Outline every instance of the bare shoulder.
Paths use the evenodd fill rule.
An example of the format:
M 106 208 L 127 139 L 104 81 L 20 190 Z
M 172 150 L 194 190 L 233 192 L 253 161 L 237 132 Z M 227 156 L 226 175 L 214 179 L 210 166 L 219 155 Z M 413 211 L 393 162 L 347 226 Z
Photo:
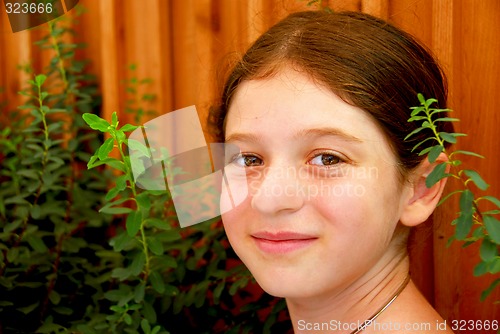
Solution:
M 453 332 L 448 325 L 426 300 L 411 281 L 408 286 L 387 310 L 383 313 L 366 329 L 364 333 L 369 334 L 387 333 L 410 334 L 452 334 Z

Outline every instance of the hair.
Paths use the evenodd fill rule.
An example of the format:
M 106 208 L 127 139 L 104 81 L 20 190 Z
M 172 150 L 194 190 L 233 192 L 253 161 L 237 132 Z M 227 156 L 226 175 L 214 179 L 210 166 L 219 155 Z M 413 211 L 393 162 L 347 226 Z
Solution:
M 224 124 L 233 96 L 241 82 L 271 77 L 287 66 L 302 72 L 329 89 L 347 103 L 360 108 L 370 114 L 386 135 L 398 160 L 398 168 L 403 176 L 413 169 L 426 157 L 411 151 L 414 146 L 432 134 L 423 130 L 405 142 L 405 136 L 418 127 L 416 122 L 408 123 L 412 106 L 419 106 L 418 93 L 422 93 L 424 97 L 437 99 L 439 108 L 446 109 L 447 99 L 447 88 L 445 76 L 437 62 L 426 48 L 418 43 L 411 35 L 382 20 L 367 14 L 355 12 L 342 12 L 307 11 L 293 13 L 272 27 L 256 40 L 234 67 L 224 84 L 218 104 L 211 108 L 209 122 L 217 140 L 224 141 Z M 453 128 L 450 122 L 437 122 L 438 131 L 452 132 Z M 426 141 L 427 146 L 432 145 L 432 141 Z

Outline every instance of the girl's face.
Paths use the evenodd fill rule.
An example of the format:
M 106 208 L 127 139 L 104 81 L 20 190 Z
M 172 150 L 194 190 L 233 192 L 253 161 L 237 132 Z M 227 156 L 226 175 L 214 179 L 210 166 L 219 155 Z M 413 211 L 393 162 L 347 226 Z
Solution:
M 244 201 L 230 211 L 222 215 L 224 226 L 231 245 L 265 291 L 273 295 L 290 298 L 313 297 L 345 289 L 352 282 L 381 268 L 389 253 L 397 248 L 394 233 L 401 214 L 403 188 L 399 183 L 395 157 L 383 133 L 367 113 L 342 101 L 339 97 L 302 74 L 292 70 L 286 70 L 268 79 L 247 81 L 240 85 L 232 101 L 226 121 L 226 142 L 239 146 L 241 154 L 233 158 L 231 168 L 242 168 L 246 173 L 248 194 Z

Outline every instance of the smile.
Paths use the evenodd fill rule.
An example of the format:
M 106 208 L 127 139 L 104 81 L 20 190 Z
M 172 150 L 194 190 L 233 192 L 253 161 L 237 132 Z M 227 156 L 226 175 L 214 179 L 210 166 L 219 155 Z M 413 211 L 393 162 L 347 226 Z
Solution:
M 265 253 L 276 254 L 284 254 L 308 247 L 315 242 L 318 238 L 314 236 L 291 232 L 281 232 L 277 233 L 262 232 L 251 235 L 258 248 Z

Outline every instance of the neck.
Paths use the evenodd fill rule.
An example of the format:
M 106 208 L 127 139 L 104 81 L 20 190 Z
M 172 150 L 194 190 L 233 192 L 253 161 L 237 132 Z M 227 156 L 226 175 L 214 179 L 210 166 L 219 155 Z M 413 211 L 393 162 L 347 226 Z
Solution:
M 325 332 L 325 327 L 321 328 L 321 324 L 332 324 L 337 325 L 341 323 L 349 325 L 348 329 L 335 330 L 336 333 L 352 333 L 358 325 L 369 319 L 391 300 L 408 276 L 409 268 L 409 261 L 407 253 L 395 252 L 388 252 L 377 264 L 364 274 L 348 285 L 324 295 L 303 299 L 287 299 L 287 303 L 295 333 L 313 333 L 315 326 L 320 326 L 318 332 Z M 383 312 L 390 313 L 390 307 Z M 305 328 L 306 324 L 310 328 Z

